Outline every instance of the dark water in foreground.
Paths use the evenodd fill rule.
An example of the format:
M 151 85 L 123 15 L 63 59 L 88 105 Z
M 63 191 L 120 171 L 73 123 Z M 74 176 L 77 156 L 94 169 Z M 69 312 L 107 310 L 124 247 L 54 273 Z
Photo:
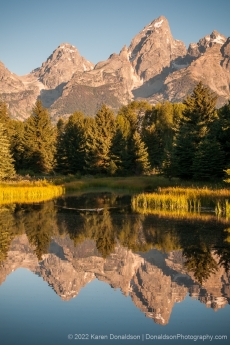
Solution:
M 157 344 L 179 344 L 200 343 L 229 344 L 230 338 L 230 260 L 229 221 L 208 215 L 171 217 L 163 213 L 152 215 L 137 214 L 131 210 L 130 196 L 101 193 L 89 193 L 81 195 L 65 197 L 38 205 L 21 205 L 1 206 L 0 214 L 0 344 L 7 345 L 21 344 L 25 345 L 72 344 L 136 344 L 140 343 Z

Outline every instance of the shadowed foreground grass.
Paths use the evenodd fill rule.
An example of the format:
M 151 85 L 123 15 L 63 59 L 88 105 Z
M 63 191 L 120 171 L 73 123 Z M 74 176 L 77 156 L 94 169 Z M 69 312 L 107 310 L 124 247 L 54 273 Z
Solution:
M 224 188 L 227 185 L 221 181 L 217 181 L 217 183 L 209 183 L 189 181 L 182 181 L 178 178 L 174 178 L 170 180 L 160 175 L 154 175 L 150 176 L 141 176 L 119 177 L 83 177 L 78 179 L 74 176 L 66 176 L 58 177 L 53 180 L 56 185 L 60 184 L 65 186 L 66 191 L 79 191 L 83 189 L 96 188 L 123 189 L 132 192 L 157 192 L 159 188 L 166 189 L 174 187 L 181 188 L 182 190 L 187 189 L 191 189 L 196 190 L 200 189 L 205 190 L 219 190 Z
M 162 176 L 158 175 L 152 176 L 142 176 L 120 177 L 105 177 L 97 178 L 91 177 L 89 178 L 85 177 L 77 180 L 74 176 L 70 176 L 55 178 L 54 181 L 55 184 L 64 184 L 67 191 L 78 191 L 89 188 L 97 188 L 120 189 L 126 190 L 130 192 L 151 192 L 156 191 L 160 188 L 180 187 L 184 189 L 185 188 L 203 188 L 206 184 L 199 182 L 183 182 L 176 178 L 174 178 L 170 181 L 166 178 Z M 207 187 L 211 189 L 218 189 L 223 188 L 224 184 L 222 183 L 208 183 Z
M 152 191 L 156 189 L 160 186 L 168 187 L 174 185 L 176 185 L 177 181 L 176 179 L 170 182 L 169 180 L 161 176 L 155 177 L 147 176 L 143 177 L 139 177 L 133 176 L 135 177 L 109 177 L 95 178 L 91 177 L 89 178 L 75 179 L 70 177 L 58 178 L 54 180 L 54 183 L 59 184 L 64 184 L 67 191 L 79 191 L 84 189 L 97 188 L 104 188 L 122 190 L 126 190 L 130 192 L 135 192 Z

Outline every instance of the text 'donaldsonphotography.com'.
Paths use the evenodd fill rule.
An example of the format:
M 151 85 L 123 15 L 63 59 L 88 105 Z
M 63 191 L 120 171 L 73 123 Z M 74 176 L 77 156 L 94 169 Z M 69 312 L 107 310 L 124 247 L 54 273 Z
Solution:
M 116 340 L 128 341 L 133 340 L 138 341 L 152 341 L 167 340 L 190 341 L 221 341 L 219 340 L 227 341 L 228 339 L 227 335 L 222 335 L 200 334 L 151 334 L 147 333 L 143 334 L 112 334 L 114 333 L 106 334 L 99 334 L 91 333 L 87 334 L 87 333 L 83 334 L 79 333 L 78 334 L 69 334 L 68 337 L 69 340 L 85 341 L 90 340 L 100 341 L 107 340 L 115 341 Z

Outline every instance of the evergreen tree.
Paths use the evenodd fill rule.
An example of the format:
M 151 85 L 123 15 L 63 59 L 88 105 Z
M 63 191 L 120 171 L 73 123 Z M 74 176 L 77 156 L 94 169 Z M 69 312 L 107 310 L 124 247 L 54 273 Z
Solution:
M 218 126 L 218 130 L 217 137 L 222 149 L 224 153 L 224 164 L 225 168 L 226 168 L 230 167 L 230 100 L 228 103 L 218 110 L 218 112 L 219 120 L 217 124 Z
M 133 160 L 133 172 L 138 175 L 148 173 L 150 169 L 150 164 L 149 164 L 147 148 L 146 149 L 145 145 L 141 139 L 141 138 L 140 134 L 136 131 L 135 131 L 132 138 L 132 142 Z
M 195 87 L 191 96 L 188 96 L 184 103 L 186 106 L 182 117 L 179 122 L 178 129 L 175 137 L 174 146 L 174 155 L 176 170 L 175 175 L 182 178 L 188 179 L 193 177 L 195 165 L 199 168 L 197 162 L 200 156 L 196 153 L 199 148 L 202 148 L 202 145 L 198 145 L 208 137 L 208 134 L 211 139 L 215 139 L 213 136 L 213 124 L 216 118 L 216 114 L 215 107 L 217 98 L 215 94 L 211 92 L 209 88 L 205 87 L 201 82 Z M 193 164 L 194 160 L 196 154 L 196 164 Z M 210 176 L 212 175 L 212 171 L 210 171 Z M 202 164 L 206 164 L 204 160 Z
M 6 129 L 5 129 L 3 124 L 0 121 L 0 180 L 3 179 L 14 176 L 15 174 L 14 166 L 13 164 L 13 160 L 12 156 L 10 152 L 10 145 L 9 140 L 6 133 Z
M 115 121 L 114 114 L 107 106 L 103 105 L 97 113 L 95 117 L 95 126 L 91 127 L 88 133 L 87 142 L 86 168 L 86 171 L 92 173 L 107 174 L 110 172 L 111 162 L 110 149 L 111 151 L 112 140 L 115 133 Z
M 152 105 L 151 105 L 146 101 L 133 101 L 126 106 L 124 106 L 120 109 L 119 114 L 121 114 L 125 116 L 129 122 L 133 131 L 133 132 L 137 130 L 140 134 L 141 133 L 145 114 L 152 111 Z
M 6 125 L 10 120 L 9 114 L 8 111 L 7 104 L 5 103 L 6 102 L 0 101 L 0 122 L 4 124 L 6 126 L 4 127 L 8 127 Z
M 116 119 L 116 132 L 112 141 L 111 154 L 112 159 L 115 165 L 116 171 L 118 175 L 138 174 L 149 173 L 150 167 L 147 149 L 141 137 L 141 128 L 145 111 L 149 111 L 150 105 L 146 102 L 131 102 L 128 106 L 124 106 L 120 109 Z
M 208 136 L 202 140 L 199 144 L 196 151 L 194 156 L 192 169 L 193 171 L 193 178 L 201 180 L 205 180 L 217 178 L 223 176 L 223 163 L 224 155 L 219 144 L 215 138 Z
M 58 135 L 58 140 L 61 140 L 58 144 L 59 163 L 59 167 L 63 166 L 62 167 L 62 171 L 66 173 L 74 173 L 74 174 L 78 172 L 82 173 L 84 172 L 85 154 L 85 124 L 84 120 L 85 118 L 83 113 L 79 112 L 75 112 L 74 114 L 70 116 L 64 128 L 62 128 L 62 134 Z
M 169 148 L 165 148 L 163 161 L 162 162 L 162 171 L 165 176 L 171 180 L 172 177 L 174 176 L 175 168 L 173 156 L 173 151 L 171 147 Z
M 145 118 L 144 122 L 147 124 L 143 125 L 142 136 L 144 142 L 146 146 L 148 151 L 150 164 L 152 169 L 155 169 L 159 171 L 161 167 L 162 155 L 163 150 L 162 137 L 159 132 L 157 128 L 155 123 L 153 123 L 149 117 L 149 119 Z
M 125 115 L 119 114 L 116 119 L 116 131 L 114 136 L 112 140 L 111 151 L 111 159 L 115 166 L 115 171 L 117 175 L 126 175 L 131 173 L 132 165 L 131 141 L 132 133 L 131 126 L 129 121 Z
M 210 125 L 214 120 L 217 97 L 209 88 L 204 86 L 200 81 L 194 89 L 192 94 L 185 99 L 184 103 L 186 107 L 183 113 L 184 118 L 191 124 L 197 126 Z
M 179 177 L 183 179 L 191 179 L 193 175 L 193 163 L 194 155 L 196 148 L 196 146 L 194 142 L 194 132 L 192 132 L 190 128 L 187 124 L 188 123 L 183 123 L 185 124 L 181 125 L 175 139 L 175 144 L 173 148 L 173 153 L 172 153 L 174 160 L 174 162 L 175 170 L 173 171 L 174 175 Z
M 141 131 L 142 138 L 146 145 L 148 150 L 149 159 L 152 169 L 161 170 L 165 164 L 166 155 L 171 154 L 172 147 L 172 143 L 175 132 L 175 127 L 182 115 L 182 112 L 185 107 L 184 105 L 179 103 L 173 104 L 167 101 L 163 103 L 159 103 L 150 111 L 146 111 L 142 124 L 142 133 Z
M 50 118 L 47 109 L 42 106 L 42 102 L 38 100 L 35 105 L 32 111 L 32 115 L 28 118 L 25 124 L 25 139 L 24 143 L 25 151 L 25 156 L 27 167 L 31 169 L 36 172 L 48 173 L 54 170 L 55 162 L 54 158 L 55 152 L 55 145 L 56 135 L 54 127 L 52 126 Z
M 10 118 L 8 111 L 7 104 L 4 102 L 0 102 L 0 122 L 3 123 L 4 127 L 6 131 L 6 134 L 10 143 L 10 151 L 12 155 L 13 158 L 16 171 L 23 168 L 23 157 L 24 149 L 23 145 L 24 133 L 24 123 L 20 121 L 11 119 Z
M 11 150 L 14 161 L 15 169 L 17 172 L 22 169 L 24 169 L 24 123 L 20 121 L 16 120 L 10 120 L 8 134 L 9 134 Z
M 65 121 L 61 118 L 60 118 L 57 123 L 57 130 L 56 149 L 55 159 L 56 161 L 56 166 L 55 170 L 57 171 L 65 174 L 68 173 L 67 153 L 66 147 L 65 136 L 65 125 L 66 125 Z

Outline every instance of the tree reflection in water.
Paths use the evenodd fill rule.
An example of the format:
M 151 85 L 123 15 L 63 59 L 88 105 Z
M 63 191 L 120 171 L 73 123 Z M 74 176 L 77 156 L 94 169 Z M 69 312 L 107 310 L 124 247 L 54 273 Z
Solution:
M 42 260 L 43 255 L 49 253 L 50 243 L 55 236 L 68 236 L 76 246 L 87 239 L 94 240 L 99 255 L 104 259 L 115 251 L 117 244 L 136 252 L 146 252 L 154 248 L 166 253 L 177 250 L 182 250 L 184 261 L 184 268 L 193 275 L 194 279 L 201 284 L 208 279 L 210 275 L 218 271 L 218 267 L 223 266 L 227 271 L 230 266 L 230 244 L 227 240 L 229 234 L 225 223 L 206 219 L 202 222 L 200 218 L 191 220 L 176 218 L 171 219 L 157 215 L 147 215 L 134 213 L 129 209 L 130 197 L 104 193 L 88 194 L 84 194 L 77 197 L 62 198 L 56 201 L 51 201 L 34 205 L 20 205 L 1 208 L 0 217 L 0 262 L 5 262 L 12 239 L 16 236 L 25 233 L 38 259 Z M 98 213 L 97 208 L 103 209 Z

